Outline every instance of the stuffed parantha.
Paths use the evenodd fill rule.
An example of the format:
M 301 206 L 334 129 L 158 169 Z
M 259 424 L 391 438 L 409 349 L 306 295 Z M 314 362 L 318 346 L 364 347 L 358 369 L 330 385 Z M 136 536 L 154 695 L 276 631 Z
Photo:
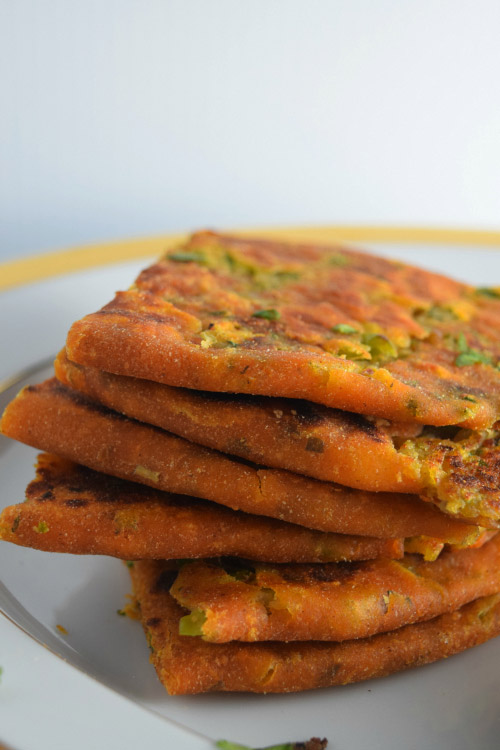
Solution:
M 129 560 L 241 556 L 256 560 L 283 562 L 320 562 L 328 560 L 357 560 L 379 557 L 403 557 L 404 539 L 378 539 L 320 532 L 273 519 L 234 511 L 217 504 L 189 497 L 162 492 L 143 485 L 102 474 L 53 455 L 43 454 L 38 457 L 37 476 L 27 487 L 25 502 L 5 508 L 0 516 L 0 538 L 24 546 L 50 551 L 83 554 L 111 555 Z
M 223 644 L 208 643 L 199 638 L 178 635 L 178 622 L 185 612 L 168 593 L 173 579 L 170 564 L 156 561 L 141 561 L 134 564 L 130 571 L 151 653 L 150 658 L 162 683 L 170 694 L 193 694 L 214 691 L 250 691 L 258 693 L 283 693 L 344 684 L 387 675 L 444 658 L 488 640 L 500 633 L 500 595 L 496 594 L 473 602 L 454 612 L 423 622 L 367 638 L 341 642 L 249 643 L 234 642 Z
M 421 269 L 352 250 L 246 239 L 201 232 L 142 272 L 131 289 L 120 293 L 107 306 L 72 325 L 66 346 L 70 360 L 106 371 L 199 390 L 245 393 L 305 399 L 346 410 L 402 422 L 487 428 L 500 417 L 500 342 L 497 334 L 500 321 L 500 292 L 495 289 L 478 289 Z
M 419 556 L 407 555 L 401 560 L 378 559 L 363 562 L 302 565 L 270 565 L 263 563 L 229 565 L 223 561 L 195 561 L 182 565 L 170 590 L 171 595 L 190 612 L 180 622 L 180 632 L 220 643 L 235 640 L 247 641 L 342 640 L 364 637 L 391 630 L 452 611 L 474 599 L 500 591 L 500 538 L 499 534 L 478 549 L 446 551 L 434 562 L 425 562 Z
M 164 491 L 204 498 L 238 510 L 271 517 L 323 531 L 388 538 L 424 535 L 455 544 L 470 544 L 475 542 L 482 532 L 481 528 L 452 519 L 414 496 L 399 494 L 364 492 L 307 478 L 285 471 L 261 468 L 194 444 L 157 428 L 124 417 L 90 401 L 80 394 L 65 387 L 53 379 L 39 385 L 26 387 L 6 408 L 0 426 L 4 434 L 45 451 L 56 454 L 104 473 L 145 484 Z

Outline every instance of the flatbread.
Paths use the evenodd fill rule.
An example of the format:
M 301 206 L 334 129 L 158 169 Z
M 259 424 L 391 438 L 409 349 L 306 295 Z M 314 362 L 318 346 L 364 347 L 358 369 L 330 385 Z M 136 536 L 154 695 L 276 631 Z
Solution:
M 110 555 L 130 560 L 237 556 L 257 560 L 280 562 L 311 562 L 360 560 L 379 557 L 403 557 L 404 539 L 378 539 L 320 532 L 273 519 L 234 511 L 216 504 L 193 498 L 161 492 L 142 485 L 102 474 L 53 455 L 41 454 L 38 458 L 36 479 L 28 485 L 25 502 L 5 508 L 0 516 L 0 538 L 20 545 L 48 551 L 82 554 Z
M 444 658 L 481 643 L 500 633 L 500 594 L 481 598 L 455 612 L 373 637 L 336 643 L 319 642 L 271 643 L 248 643 L 234 642 L 223 644 L 206 643 L 203 639 L 178 635 L 178 622 L 184 612 L 168 593 L 173 578 L 169 563 L 142 561 L 134 564 L 130 571 L 151 653 L 150 658 L 162 683 L 170 694 L 192 694 L 215 691 L 249 691 L 259 693 L 284 693 L 345 684 L 387 675 Z
M 112 374 L 70 362 L 63 351 L 55 361 L 55 374 L 61 382 L 85 394 L 95 401 L 137 420 L 155 425 L 194 442 L 261 464 L 291 470 L 297 473 L 362 489 L 395 492 L 419 492 L 423 486 L 415 458 L 397 451 L 394 442 L 395 435 L 400 441 L 409 435 L 416 436 L 421 432 L 421 425 L 376 424 L 359 415 L 330 408 L 304 401 L 203 392 L 169 386 L 151 381 Z
M 303 401 L 199 392 L 109 373 L 71 363 L 62 352 L 56 360 L 56 374 L 60 380 L 110 408 L 141 421 L 156 425 L 197 443 L 258 463 L 369 491 L 410 492 L 428 496 L 445 512 L 471 518 L 483 514 L 494 519 L 500 510 L 500 451 L 497 447 L 500 437 L 498 429 L 479 433 L 456 428 L 424 428 L 420 425 L 399 425 L 380 420 L 373 422 L 360 415 L 341 411 Z
M 269 565 L 264 563 L 228 565 L 223 561 L 195 561 L 182 566 L 170 590 L 176 601 L 191 612 L 180 623 L 182 634 L 200 636 L 209 641 L 221 643 L 233 640 L 245 641 L 342 640 L 365 637 L 453 611 L 474 599 L 500 591 L 500 534 L 480 548 L 445 552 L 435 562 L 426 562 L 416 555 L 407 555 L 401 560 L 378 559 L 364 562 L 299 565 Z
M 131 290 L 118 293 L 112 302 L 72 326 L 67 339 L 67 354 L 72 361 L 107 371 L 200 390 L 244 393 L 305 399 L 346 410 L 398 421 L 437 425 L 459 424 L 473 429 L 489 427 L 500 417 L 500 338 L 500 292 L 495 289 L 482 290 L 400 263 L 350 250 L 245 239 L 200 232 L 140 274 Z
M 448 517 L 412 495 L 364 492 L 299 476 L 286 471 L 261 468 L 194 444 L 157 428 L 126 418 L 92 402 L 54 380 L 25 388 L 6 408 L 0 426 L 4 434 L 40 449 L 63 457 L 104 473 L 142 483 L 163 491 L 205 498 L 237 510 L 275 518 L 322 531 L 388 538 L 424 535 L 455 544 L 472 544 L 482 532 L 479 528 Z

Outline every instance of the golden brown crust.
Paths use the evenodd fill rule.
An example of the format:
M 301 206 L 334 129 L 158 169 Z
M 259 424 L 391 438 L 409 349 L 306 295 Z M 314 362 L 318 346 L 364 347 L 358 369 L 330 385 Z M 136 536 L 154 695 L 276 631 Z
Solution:
M 248 691 L 260 693 L 292 692 L 349 683 L 382 676 L 444 658 L 492 638 L 500 632 L 500 594 L 480 599 L 450 614 L 373 637 L 338 643 L 303 642 L 299 643 L 243 643 L 211 644 L 197 638 L 178 635 L 178 620 L 185 613 L 167 592 L 170 584 L 168 563 L 140 561 L 130 570 L 136 595 L 140 605 L 143 625 L 152 651 L 151 658 L 160 679 L 170 694 L 192 694 L 215 691 Z
M 286 640 L 342 640 L 365 637 L 450 612 L 479 597 L 490 595 L 500 590 L 500 538 L 499 534 L 479 549 L 444 552 L 436 562 L 424 562 L 420 557 L 409 555 L 399 561 L 382 558 L 363 562 L 272 566 L 264 563 L 229 565 L 223 561 L 195 561 L 182 566 L 170 591 L 178 603 L 192 612 L 197 633 L 206 640 L 219 643 L 235 640 L 245 641 Z
M 226 555 L 278 562 L 320 562 L 328 560 L 357 560 L 374 558 L 379 556 L 398 557 L 403 556 L 403 539 L 380 539 L 319 532 L 265 517 L 250 515 L 197 499 L 165 493 L 99 473 L 52 455 L 43 454 L 38 457 L 37 476 L 27 487 L 26 502 L 6 508 L 0 516 L 0 538 L 24 546 L 56 552 L 110 555 L 130 560 L 212 557 Z
M 116 411 L 167 430 L 200 444 L 259 463 L 369 491 L 412 492 L 423 494 L 450 514 L 473 519 L 481 515 L 495 519 L 500 511 L 500 459 L 498 427 L 481 433 L 452 428 L 439 429 L 406 424 L 375 423 L 361 416 L 301 401 L 202 393 L 128 377 L 115 375 L 71 363 L 62 352 L 56 361 L 56 373 L 61 381 Z
M 121 293 L 101 310 L 72 325 L 66 348 L 70 360 L 112 372 L 199 390 L 220 391 L 298 398 L 396 421 L 438 425 L 459 424 L 476 429 L 491 425 L 500 416 L 500 348 L 497 334 L 500 315 L 500 299 L 438 275 L 373 256 L 338 248 L 324 248 L 232 238 L 205 232 L 193 236 L 186 246 L 169 253 L 167 257 L 142 273 L 131 290 Z
M 63 351 L 55 361 L 56 375 L 60 381 L 112 409 L 143 422 L 155 425 L 192 441 L 263 465 L 286 469 L 322 480 L 331 481 L 359 489 L 393 492 L 417 492 L 422 489 L 417 459 L 397 452 L 392 438 L 419 434 L 421 427 L 417 425 L 377 425 L 358 415 L 303 401 L 209 393 L 173 387 L 151 381 L 112 374 L 70 362 Z
M 191 443 L 158 429 L 126 418 L 90 402 L 84 397 L 52 380 L 23 390 L 6 409 L 1 422 L 4 434 L 45 451 L 59 455 L 99 471 L 148 485 L 161 490 L 204 498 L 238 510 L 271 517 L 324 531 L 388 538 L 426 535 L 457 544 L 473 542 L 477 537 L 477 527 L 451 519 L 415 497 L 410 495 L 365 492 L 302 477 L 287 471 L 261 469 Z

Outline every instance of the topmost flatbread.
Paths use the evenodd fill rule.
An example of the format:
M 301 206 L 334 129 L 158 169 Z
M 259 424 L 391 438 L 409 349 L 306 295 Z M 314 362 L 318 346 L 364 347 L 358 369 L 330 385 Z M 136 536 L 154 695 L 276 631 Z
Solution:
M 394 420 L 440 425 L 457 424 L 477 428 L 487 427 L 500 416 L 500 341 L 497 333 L 500 322 L 500 290 L 477 289 L 442 276 L 399 263 L 349 250 L 233 238 L 205 232 L 194 235 L 182 248 L 170 251 L 163 260 L 142 272 L 129 292 L 119 292 L 111 303 L 73 325 L 66 340 L 69 359 L 107 371 L 195 389 L 293 397 Z

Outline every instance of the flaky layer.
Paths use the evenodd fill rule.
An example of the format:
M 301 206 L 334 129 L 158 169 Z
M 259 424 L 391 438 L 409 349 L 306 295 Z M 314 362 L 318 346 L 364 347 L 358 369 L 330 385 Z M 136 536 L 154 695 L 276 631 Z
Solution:
M 324 531 L 385 538 L 425 535 L 456 544 L 470 544 L 478 538 L 478 528 L 447 517 L 427 504 L 410 495 L 364 492 L 299 476 L 286 471 L 262 469 L 189 442 L 159 429 L 125 418 L 91 402 L 53 380 L 23 390 L 8 406 L 0 423 L 4 434 L 45 451 L 59 455 L 104 473 L 135 481 L 166 491 L 208 499 L 237 510 L 271 517 Z
M 450 612 L 479 597 L 492 594 L 500 590 L 500 534 L 478 549 L 444 552 L 436 562 L 425 562 L 417 556 L 407 555 L 399 561 L 382 558 L 366 562 L 271 566 L 265 563 L 233 565 L 229 566 L 223 561 L 195 561 L 182 566 L 170 591 L 176 601 L 191 612 L 181 623 L 181 632 L 219 643 L 235 640 L 247 641 L 282 640 L 343 640 L 364 637 Z
M 56 373 L 61 381 L 88 395 L 92 399 L 128 416 L 160 427 L 200 444 L 259 463 L 369 491 L 414 492 L 426 495 L 446 512 L 468 518 L 475 518 L 480 514 L 495 520 L 500 510 L 500 451 L 497 447 L 500 434 L 498 429 L 479 433 L 447 428 L 439 435 L 440 430 L 416 425 L 377 424 L 361 416 L 301 401 L 202 393 L 187 389 L 180 389 L 140 379 L 115 375 L 70 363 L 62 352 L 56 361 Z
M 116 375 L 72 363 L 62 351 L 55 362 L 56 375 L 60 381 L 112 409 L 143 422 L 155 425 L 194 442 L 265 465 L 287 469 L 316 478 L 370 491 L 415 492 L 422 490 L 418 462 L 413 456 L 397 453 L 391 435 L 419 434 L 421 427 L 409 425 L 382 427 L 370 422 L 361 416 L 302 401 L 210 393 L 178 388 L 142 379 Z
M 101 310 L 73 324 L 66 341 L 69 359 L 107 371 L 194 389 L 298 398 L 396 421 L 438 425 L 459 424 L 473 428 L 489 427 L 500 416 L 500 345 L 497 332 L 500 320 L 499 290 L 481 290 L 414 267 L 341 248 L 326 248 L 227 237 L 206 232 L 195 235 L 182 247 L 169 252 L 163 260 L 142 272 L 129 292 L 121 292 Z
M 142 485 L 95 472 L 72 462 L 52 455 L 43 454 L 38 457 L 37 478 L 28 485 L 25 502 L 5 508 L 0 517 L 0 538 L 20 545 L 48 551 L 90 554 L 110 555 L 130 560 L 213 557 L 230 555 L 277 562 L 320 562 L 328 560 L 358 560 L 379 557 L 401 557 L 403 553 L 403 539 L 379 539 L 320 532 L 273 519 L 243 513 L 197 499 L 161 492 Z
M 172 572 L 168 563 L 142 561 L 134 564 L 130 571 L 151 653 L 151 658 L 160 679 L 170 694 L 192 694 L 215 691 L 249 691 L 259 693 L 285 693 L 344 684 L 382 676 L 444 658 L 488 640 L 500 633 L 500 595 L 479 599 L 455 612 L 424 622 L 372 637 L 339 643 L 304 642 L 300 643 L 239 643 L 215 644 L 178 634 L 178 622 L 184 612 L 168 593 L 172 580 Z

